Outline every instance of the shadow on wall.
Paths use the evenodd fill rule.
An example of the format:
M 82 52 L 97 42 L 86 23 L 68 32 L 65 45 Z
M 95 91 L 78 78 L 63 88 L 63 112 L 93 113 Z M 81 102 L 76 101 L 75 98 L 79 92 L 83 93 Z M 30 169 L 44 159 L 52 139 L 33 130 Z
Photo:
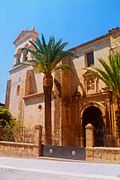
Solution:
M 84 86 L 80 80 L 80 77 L 79 79 L 78 74 L 75 68 L 75 66 L 73 62 L 73 60 L 71 60 L 70 62 L 69 60 L 69 65 L 72 66 L 75 72 L 75 74 L 70 73 L 70 79 L 71 83 L 70 81 L 71 85 L 71 91 L 72 89 L 74 95 L 75 92 L 78 92 L 78 87 L 82 88 L 81 89 L 81 93 L 82 91 L 81 95 L 85 97 L 86 95 L 85 87 Z

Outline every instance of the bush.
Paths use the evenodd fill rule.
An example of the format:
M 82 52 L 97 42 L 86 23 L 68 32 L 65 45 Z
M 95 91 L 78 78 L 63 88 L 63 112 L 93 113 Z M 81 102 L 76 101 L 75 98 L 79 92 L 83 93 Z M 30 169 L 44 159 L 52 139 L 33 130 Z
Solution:
M 5 141 L 18 142 L 33 143 L 34 141 L 34 129 L 24 127 L 23 124 L 19 121 L 18 121 L 14 118 L 13 117 L 9 111 L 9 110 L 1 106 L 0 107 L 0 141 Z
M 9 111 L 9 110 L 5 108 L 2 106 L 0 106 L 0 140 L 6 141 L 10 141 L 12 140 L 13 142 L 14 138 L 12 134 L 12 130 L 15 125 L 16 119 L 14 118 L 13 117 Z

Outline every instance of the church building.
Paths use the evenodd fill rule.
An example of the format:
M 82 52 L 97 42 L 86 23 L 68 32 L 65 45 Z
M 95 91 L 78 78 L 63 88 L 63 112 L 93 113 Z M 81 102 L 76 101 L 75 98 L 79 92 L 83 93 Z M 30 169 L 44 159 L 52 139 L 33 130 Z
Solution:
M 106 91 L 106 85 L 94 75 L 85 69 L 90 67 L 94 65 L 100 68 L 100 65 L 98 59 L 103 58 L 107 63 L 109 54 L 120 50 L 120 28 L 113 28 L 103 35 L 94 39 L 77 46 L 69 50 L 79 55 L 77 58 L 65 60 L 69 64 L 75 69 L 75 75 L 70 72 L 58 71 L 53 74 L 54 80 L 54 85 L 52 93 L 52 144 L 60 146 L 74 146 L 85 147 L 86 143 L 85 126 L 90 123 L 94 129 L 94 146 L 110 146 L 111 143 L 114 144 L 114 139 L 116 136 L 116 129 L 115 114 L 116 104 L 112 100 L 111 93 Z M 9 78 L 7 82 L 6 101 L 6 106 L 10 111 L 15 118 L 21 122 L 24 126 L 29 127 L 33 127 L 36 125 L 42 125 L 42 143 L 45 143 L 44 101 L 43 84 L 43 74 L 36 74 L 31 65 L 24 65 L 19 63 L 32 58 L 32 55 L 24 50 L 22 52 L 22 48 L 33 48 L 29 41 L 30 40 L 34 42 L 38 36 L 38 34 L 33 27 L 31 30 L 25 29 L 20 33 L 13 43 L 15 45 L 14 62 L 12 67 L 9 72 Z

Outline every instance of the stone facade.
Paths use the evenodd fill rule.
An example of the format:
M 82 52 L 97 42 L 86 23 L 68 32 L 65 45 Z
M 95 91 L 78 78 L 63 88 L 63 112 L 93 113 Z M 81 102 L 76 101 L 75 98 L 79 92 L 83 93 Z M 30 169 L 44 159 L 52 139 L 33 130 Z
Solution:
M 54 78 L 54 83 L 52 101 L 52 139 L 53 145 L 74 146 L 79 146 L 83 147 L 86 146 L 85 126 L 90 123 L 94 126 L 94 146 L 112 146 L 115 144 L 114 140 L 109 143 L 104 139 L 108 134 L 112 139 L 116 138 L 116 132 L 115 111 L 116 105 L 111 100 L 111 95 L 105 91 L 105 84 L 98 79 L 92 74 L 83 68 L 89 67 L 94 64 L 96 66 L 100 67 L 98 59 L 102 58 L 108 61 L 108 56 L 109 54 L 120 50 L 120 28 L 116 28 L 109 31 L 106 34 L 81 45 L 69 50 L 78 54 L 79 57 L 71 60 L 66 60 L 65 64 L 66 63 L 70 64 L 75 69 L 76 73 L 75 76 L 69 72 L 56 72 L 53 74 Z M 34 28 L 30 30 L 25 29 L 25 30 L 21 32 L 14 42 L 15 47 L 14 64 L 13 68 L 10 71 L 10 75 L 8 81 L 7 91 L 6 96 L 6 104 L 9 108 L 13 115 L 15 117 L 21 121 L 24 125 L 30 127 L 39 124 L 43 127 L 42 139 L 42 143 L 44 143 L 45 122 L 44 121 L 44 98 L 42 82 L 43 80 L 43 74 L 37 74 L 33 71 L 31 66 L 18 64 L 20 62 L 25 61 L 32 58 L 31 54 L 21 51 L 22 47 L 32 48 L 28 40 L 36 41 L 35 40 L 38 35 Z

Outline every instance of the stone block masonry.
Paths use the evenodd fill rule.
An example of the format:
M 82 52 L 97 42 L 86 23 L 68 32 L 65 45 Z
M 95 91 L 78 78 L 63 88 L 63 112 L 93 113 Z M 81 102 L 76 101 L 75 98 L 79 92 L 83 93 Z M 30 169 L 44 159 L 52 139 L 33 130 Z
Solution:
M 112 162 L 116 163 L 120 163 L 120 148 L 103 147 L 102 147 L 86 147 L 86 160 L 90 161 L 101 162 L 109 162 L 114 163 Z
M 36 158 L 40 156 L 41 148 L 41 143 L 42 131 L 42 127 L 38 125 L 36 126 L 35 126 L 34 143 L 22 143 L 14 142 L 0 141 L 0 156 L 22 157 L 32 158 Z

